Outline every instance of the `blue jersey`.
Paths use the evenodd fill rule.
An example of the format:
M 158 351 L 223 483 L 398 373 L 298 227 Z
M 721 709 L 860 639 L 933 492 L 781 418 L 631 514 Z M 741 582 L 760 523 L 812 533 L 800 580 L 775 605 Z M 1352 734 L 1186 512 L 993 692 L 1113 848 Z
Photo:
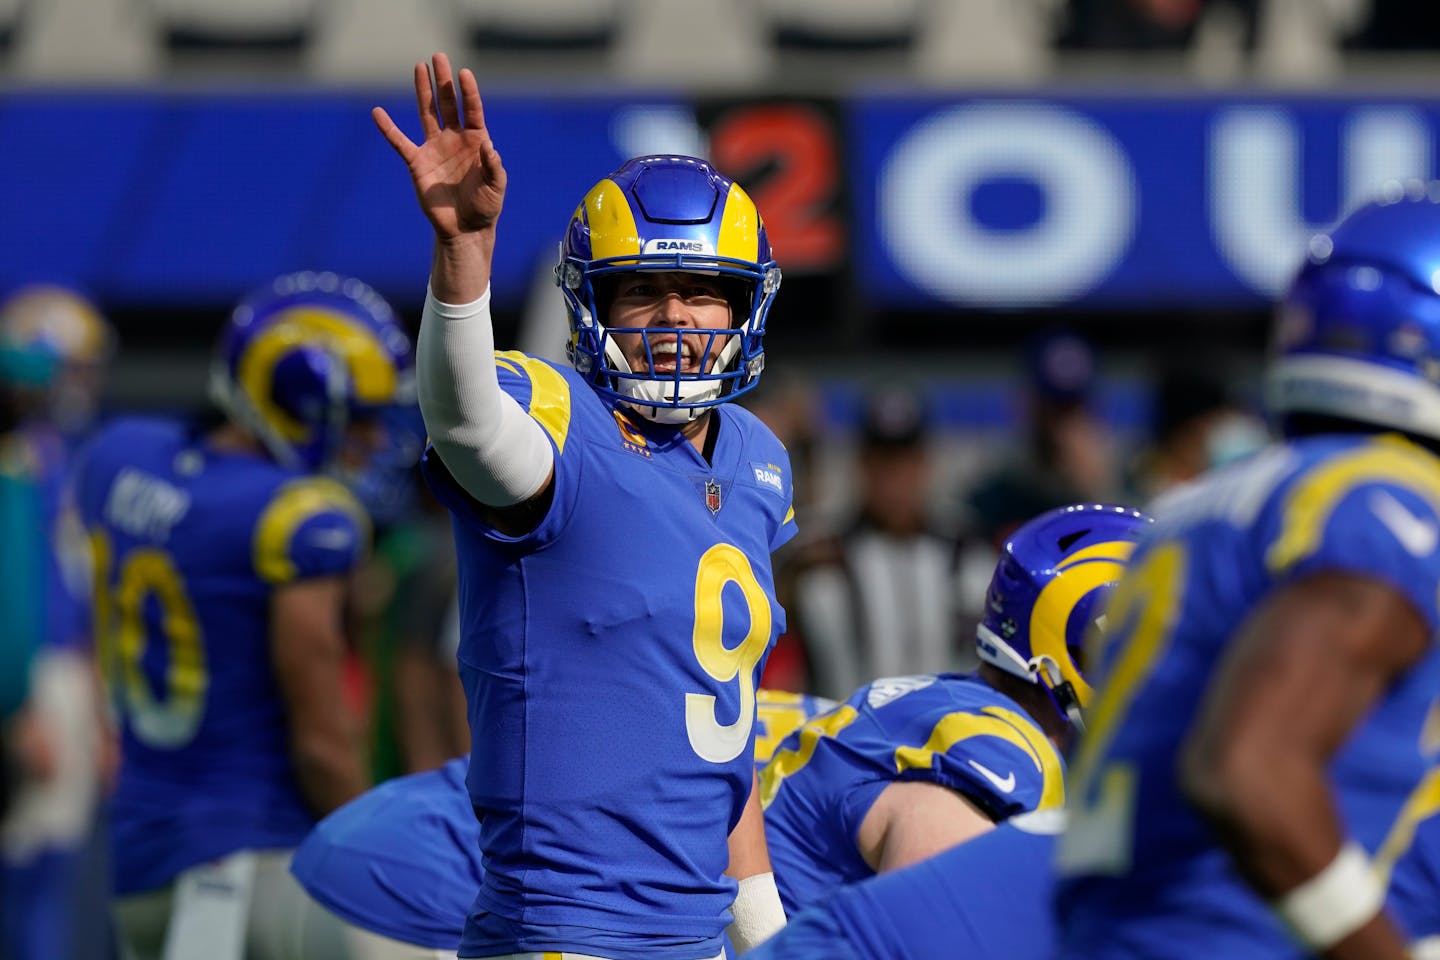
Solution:
M 819 696 L 761 688 L 757 693 L 757 711 L 754 761 L 757 772 L 770 760 L 781 742 L 811 719 L 838 706 L 836 702 Z
M 96 558 L 98 654 L 119 714 L 123 760 L 111 811 L 116 892 L 122 895 L 162 887 L 188 866 L 242 849 L 294 847 L 315 823 L 294 779 L 285 712 L 273 667 L 270 629 L 271 597 L 279 587 L 307 578 L 345 574 L 357 564 L 367 545 L 368 521 L 353 497 L 335 481 L 293 473 L 259 457 L 214 450 L 180 423 L 124 419 L 99 433 L 80 468 L 76 497 Z
M 786 928 L 746 958 L 761 960 L 931 960 L 944 956 L 973 960 L 1050 960 L 1055 943 L 1050 903 L 1054 880 L 1051 863 L 1062 812 L 1054 810 L 1032 815 L 1020 815 L 975 838 L 911 866 L 843 887 L 790 920 Z
M 861 880 L 875 874 L 859 852 L 856 839 L 864 818 L 885 786 L 904 779 L 931 782 L 957 791 L 996 822 L 1025 811 L 1058 807 L 1064 803 L 1063 766 L 1054 747 L 1022 707 L 974 676 L 946 674 L 883 679 L 861 688 L 839 707 L 808 722 L 783 743 L 760 776 L 767 840 L 781 898 L 788 914 L 805 908 L 839 885 Z
M 324 818 L 297 849 L 291 865 L 292 874 L 316 900 L 351 924 L 404 943 L 453 953 L 458 949 L 468 908 L 483 878 L 479 847 L 479 828 L 464 783 L 468 759 L 460 757 L 435 770 L 394 779 L 374 788 Z
M 473 733 L 469 791 L 479 814 L 486 872 L 462 942 L 461 956 L 551 950 L 629 956 L 643 943 L 648 956 L 685 960 L 717 954 L 736 884 L 726 876 L 729 834 L 739 818 L 751 785 L 758 677 L 784 618 L 773 591 L 770 553 L 795 534 L 787 457 L 779 441 L 749 412 L 730 404 L 715 408 L 711 429 L 719 429 L 710 463 L 673 427 L 651 424 L 602 400 L 575 372 L 514 352 L 496 356 L 501 384 L 544 429 L 554 449 L 553 501 L 534 531 L 517 538 L 493 530 L 431 450 L 424 461 L 431 486 L 453 513 L 459 570 L 460 643 L 458 658 Z
M 1388 893 L 1388 907 L 1413 941 L 1432 941 L 1440 949 L 1440 768 L 1432 768 L 1412 794 L 1375 858 L 1375 864 L 1382 872 L 1391 871 Z
M 1283 958 L 1304 956 L 1262 899 L 1244 883 L 1207 825 L 1193 812 L 1179 790 L 1175 763 L 1230 639 L 1253 610 L 1276 589 L 1315 571 L 1338 571 L 1385 582 L 1409 599 L 1432 632 L 1439 621 L 1440 555 L 1433 538 L 1416 537 L 1440 517 L 1440 459 L 1397 437 L 1333 436 L 1274 446 L 1154 506 L 1157 523 L 1139 547 L 1107 611 L 1111 637 L 1100 661 L 1099 699 L 1092 707 L 1071 777 L 1070 827 L 1059 847 L 1059 910 L 1064 958 Z M 1380 847 L 1425 768 L 1420 734 L 1440 677 L 1440 652 L 1434 651 L 1394 685 L 1344 744 L 1330 766 L 1331 784 L 1346 831 L 1372 854 Z

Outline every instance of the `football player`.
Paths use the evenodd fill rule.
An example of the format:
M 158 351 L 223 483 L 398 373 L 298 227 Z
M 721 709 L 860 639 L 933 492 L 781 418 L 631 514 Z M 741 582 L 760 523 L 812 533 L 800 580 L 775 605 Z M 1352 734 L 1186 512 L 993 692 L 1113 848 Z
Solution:
M 976 837 L 1018 813 L 1059 809 L 1065 801 L 1061 756 L 1090 693 L 1078 654 L 1085 632 L 1100 614 L 1102 601 L 1122 570 L 1147 517 L 1127 507 L 1075 504 L 1047 512 L 1021 527 L 1005 544 L 986 597 L 986 614 L 978 626 L 977 649 L 983 664 L 975 675 L 945 674 L 885 679 L 864 686 L 843 704 L 806 724 L 782 744 L 760 776 L 767 837 L 784 905 L 789 914 L 815 903 L 836 887 L 913 864 Z
M 32 478 L 37 499 L 32 515 L 7 517 L 7 537 L 12 523 L 35 524 L 44 532 L 44 568 L 23 570 L 6 583 L 22 591 L 37 590 L 43 640 L 26 675 L 34 682 L 11 730 L 21 776 L 3 829 L 3 858 L 0 863 L 0 954 L 22 960 L 63 956 L 80 960 L 108 956 L 108 929 L 104 921 L 83 923 L 108 907 L 108 877 L 103 862 L 104 836 L 96 827 L 102 789 L 113 773 L 115 755 L 93 656 L 90 634 L 88 547 L 78 521 L 70 489 L 72 454 L 92 425 L 105 366 L 114 348 L 113 330 L 94 304 L 72 289 L 50 285 L 24 287 L 0 304 L 0 348 L 9 358 L 0 374 L 14 423 L 4 455 Z
M 1402 958 L 1406 941 L 1383 905 L 1386 891 L 1372 860 L 1426 767 L 1423 731 L 1440 672 L 1434 637 L 1440 618 L 1440 390 L 1435 375 L 1440 362 L 1440 205 L 1437 190 L 1419 185 L 1358 208 L 1327 234 L 1316 237 L 1279 310 L 1265 404 L 1286 439 L 1155 504 L 1156 521 L 1110 604 L 1098 690 L 1071 772 L 1069 824 L 1057 851 L 1060 957 L 1090 960 L 1118 958 Z
M 718 956 L 728 920 L 740 951 L 783 924 L 752 786 L 756 687 L 784 616 L 774 597 L 770 553 L 795 534 L 787 456 L 771 432 L 731 400 L 751 390 L 763 370 L 765 319 L 781 279 L 759 213 L 746 193 L 699 158 L 658 155 L 630 160 L 587 192 L 567 224 L 556 274 L 571 320 L 570 369 L 515 352 L 495 354 L 489 311 L 491 257 L 508 178 L 488 132 L 474 75 L 439 55 L 414 70 L 423 141 L 417 146 L 377 107 L 375 122 L 409 169 L 419 202 L 436 233 L 429 287 L 418 345 L 419 397 L 433 446 L 424 462 L 430 484 L 455 517 L 462 631 L 458 657 L 471 725 L 470 795 L 479 814 L 486 869 L 459 952 L 467 958 L 562 950 L 591 956 L 697 960 Z
M 366 785 L 356 721 L 342 696 L 343 612 L 346 578 L 368 549 L 368 517 L 339 478 L 359 472 L 386 441 L 376 421 L 413 390 L 411 343 L 386 302 L 361 281 L 321 271 L 283 275 L 239 305 L 222 329 L 212 369 L 211 394 L 222 416 L 199 424 L 157 419 L 116 419 L 90 443 L 79 471 L 77 500 L 95 555 L 97 643 L 121 726 L 123 760 L 111 808 L 116 911 L 126 949 L 138 958 L 181 955 L 276 956 L 271 914 L 296 889 L 286 870 L 290 852 L 320 817 L 360 793 Z
M 484 874 L 479 847 L 479 829 L 464 782 L 469 758 L 458 758 L 434 770 L 392 780 L 373 789 L 322 820 L 296 851 L 290 870 L 310 896 L 290 902 L 297 914 L 281 923 L 295 934 L 289 941 L 294 960 L 427 960 L 455 955 L 470 904 Z M 769 760 L 770 750 L 792 731 L 834 703 L 813 696 L 762 689 L 757 692 L 756 764 Z

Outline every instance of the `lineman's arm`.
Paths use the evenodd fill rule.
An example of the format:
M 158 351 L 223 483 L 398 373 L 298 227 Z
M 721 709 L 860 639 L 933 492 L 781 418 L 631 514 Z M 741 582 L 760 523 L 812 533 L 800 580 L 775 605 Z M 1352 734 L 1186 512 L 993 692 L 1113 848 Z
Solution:
M 738 953 L 743 954 L 784 927 L 786 918 L 775 885 L 765 837 L 758 779 L 752 772 L 752 787 L 741 818 L 729 837 L 729 866 L 725 873 L 741 882 L 732 909 L 734 919 L 726 931 Z
M 928 858 L 992 829 L 995 823 L 955 790 L 934 783 L 921 781 L 897 781 L 884 788 L 866 813 L 857 835 L 857 846 L 866 863 L 878 873 L 896 870 Z
M 1426 653 L 1430 636 L 1417 611 L 1401 593 L 1376 580 L 1338 573 L 1319 573 L 1295 581 L 1268 599 L 1240 630 L 1212 682 L 1197 725 L 1183 748 L 1180 771 L 1182 789 L 1231 853 L 1240 872 L 1268 900 L 1282 905 L 1293 928 L 1297 909 L 1317 953 L 1331 960 L 1400 960 L 1406 956 L 1403 939 L 1379 906 L 1383 891 L 1366 891 L 1366 871 L 1332 869 L 1355 860 L 1336 860 L 1347 840 L 1326 776 L 1329 763 L 1349 735 L 1398 677 Z M 1337 910 L 1327 878 L 1339 878 L 1341 907 Z M 1348 924 L 1342 920 L 1347 909 L 1360 911 Z M 1319 927 L 1304 919 L 1320 915 Z M 1334 923 L 1339 934 L 1323 933 Z
M 339 575 L 302 580 L 278 587 L 273 594 L 271 616 L 272 659 L 287 715 L 290 751 L 301 791 L 316 816 L 323 816 L 361 793 L 368 785 L 363 763 L 357 719 L 344 699 L 342 683 L 345 644 L 341 622 L 345 582 Z
M 494 341 L 489 308 L 489 288 L 497 224 L 508 178 L 484 122 L 483 108 L 474 74 L 462 69 L 457 82 L 447 57 L 439 52 L 433 58 L 434 80 L 424 63 L 416 64 L 414 78 L 423 144 L 413 144 L 381 107 L 371 112 L 378 128 L 408 167 L 421 209 L 436 232 L 430 284 L 417 345 L 417 384 L 421 409 L 434 447 L 455 481 L 480 504 L 495 508 L 492 523 L 509 534 L 533 528 L 536 504 L 547 507 L 553 473 L 553 453 L 541 427 L 499 386 L 493 363 Z

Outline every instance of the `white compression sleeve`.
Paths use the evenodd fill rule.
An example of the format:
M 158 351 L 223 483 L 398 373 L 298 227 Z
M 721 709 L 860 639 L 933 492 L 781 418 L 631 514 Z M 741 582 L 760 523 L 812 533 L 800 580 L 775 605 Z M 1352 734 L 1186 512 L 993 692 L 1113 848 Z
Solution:
M 554 454 L 542 427 L 499 386 L 494 359 L 494 338 L 489 307 L 490 289 L 472 303 L 457 306 L 438 302 L 428 288 L 417 345 L 417 392 L 424 421 L 432 444 L 456 482 L 479 503 L 499 507 L 522 503 L 541 491 L 553 468 Z

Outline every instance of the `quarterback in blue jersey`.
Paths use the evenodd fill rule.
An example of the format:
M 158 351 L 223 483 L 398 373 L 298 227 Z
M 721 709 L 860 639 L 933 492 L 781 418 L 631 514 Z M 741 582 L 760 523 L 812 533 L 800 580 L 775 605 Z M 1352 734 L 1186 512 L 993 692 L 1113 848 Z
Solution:
M 1440 682 L 1440 655 L 1434 646 L 1440 587 L 1440 390 L 1434 373 L 1440 364 L 1440 203 L 1421 185 L 1356 209 L 1329 233 L 1316 238 L 1279 311 L 1266 403 L 1285 440 L 1154 505 L 1156 525 L 1136 553 L 1107 611 L 1109 631 L 1099 663 L 1098 695 L 1071 770 L 1069 824 L 1057 852 L 1060 955 L 1068 960 L 1327 957 L 1387 960 L 1406 956 L 1404 936 L 1383 907 L 1385 889 L 1373 862 L 1436 746 L 1425 725 Z
M 741 951 L 784 923 L 765 848 L 752 764 L 758 679 L 784 618 L 774 596 L 770 554 L 795 534 L 787 453 L 772 433 L 732 400 L 753 388 L 763 368 L 765 319 L 780 280 L 761 217 L 746 193 L 699 158 L 660 156 L 632 159 L 586 194 L 567 226 L 555 275 L 571 320 L 570 369 L 515 352 L 496 353 L 488 311 L 491 259 L 508 177 L 487 131 L 475 76 L 439 54 L 414 72 L 424 142 L 417 146 L 377 107 L 375 122 L 406 165 L 436 239 L 417 353 L 419 397 L 433 446 L 424 459 L 428 481 L 453 515 L 458 558 L 461 637 L 458 658 L 472 733 L 469 790 L 479 816 L 486 871 L 459 950 L 464 958 L 559 950 L 595 957 L 715 958 L 727 927 Z
M 880 680 L 860 689 L 846 703 L 806 724 L 780 747 L 760 776 L 767 837 L 785 907 L 790 913 L 815 903 L 836 887 L 915 863 L 990 830 L 994 824 L 1026 811 L 1059 809 L 1065 797 L 1060 756 L 1089 691 L 1074 652 L 1099 613 L 1102 600 L 1120 573 L 1147 518 L 1128 507 L 1077 505 L 1053 510 L 1027 523 L 1007 543 L 992 579 L 976 644 L 983 664 L 977 675 L 934 675 Z
M 89 444 L 77 480 L 77 498 L 95 558 L 97 643 L 121 727 L 123 759 L 111 808 L 116 912 L 127 948 L 136 957 L 158 957 L 162 951 L 215 950 L 249 932 L 248 957 L 273 957 L 265 913 L 288 894 L 287 856 L 320 817 L 361 792 L 365 785 L 357 724 L 342 697 L 343 607 L 347 577 L 368 548 L 368 517 L 338 477 L 362 467 L 385 440 L 375 421 L 409 392 L 412 355 L 409 340 L 386 303 L 363 283 L 327 272 L 284 275 L 237 307 L 221 334 L 212 371 L 212 395 L 224 417 L 205 424 L 143 418 L 115 420 Z
M 464 782 L 469 758 L 458 758 L 435 770 L 399 778 L 374 788 L 321 821 L 296 851 L 290 870 L 311 898 L 297 906 L 305 915 L 286 925 L 303 933 L 291 943 L 295 960 L 311 960 L 318 957 L 349 960 L 402 960 L 455 955 L 473 895 L 483 878 L 478 825 Z M 757 692 L 756 762 L 761 764 L 787 734 L 835 703 L 814 696 L 762 689 Z

